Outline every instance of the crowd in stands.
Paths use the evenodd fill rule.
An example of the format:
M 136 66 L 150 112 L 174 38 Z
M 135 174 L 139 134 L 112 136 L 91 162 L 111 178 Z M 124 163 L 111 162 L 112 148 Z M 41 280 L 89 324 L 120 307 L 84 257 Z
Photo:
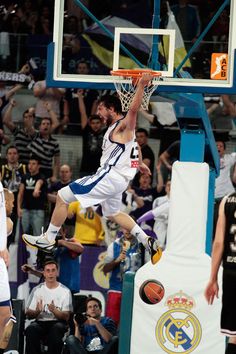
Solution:
M 45 70 L 46 54 L 46 47 L 52 40 L 54 13 L 54 0 L 44 1 L 21 0 L 17 2 L 13 1 L 5 1 L 0 9 L 0 41 L 1 45 L 0 54 L 0 64 L 4 70 L 14 71 L 32 56 L 37 60 L 40 69 Z M 92 71 L 97 73 L 104 72 L 108 73 L 109 69 L 98 61 L 92 53 L 88 43 L 84 39 L 82 35 L 94 21 L 71 0 L 66 0 L 64 14 L 64 28 L 63 61 L 62 66 L 64 71 L 70 73 L 78 73 L 78 60 L 82 58 L 89 61 Z M 187 49 L 190 49 L 215 13 L 221 5 L 221 1 L 179 0 L 170 0 L 169 5 L 175 16 L 177 24 L 180 28 Z M 119 17 L 142 27 L 152 27 L 153 0 L 146 1 L 122 0 L 114 2 L 110 0 L 98 1 L 85 0 L 84 4 L 99 21 L 109 16 Z M 197 71 L 203 75 L 205 66 L 209 73 L 210 51 L 223 52 L 227 47 L 229 27 L 229 7 L 226 7 L 207 34 L 205 38 L 206 44 L 196 48 L 195 53 L 192 58 L 192 72 L 197 75 Z M 161 26 L 166 27 L 168 22 L 168 12 L 166 1 L 161 1 Z M 41 53 L 37 51 L 37 46 L 41 48 Z M 27 52 L 32 53 L 27 57 Z
M 95 350 L 100 353 L 115 354 L 117 349 L 116 333 L 120 318 L 120 305 L 124 273 L 128 271 L 136 271 L 148 260 L 148 256 L 142 246 L 125 230 L 117 230 L 117 226 L 109 226 L 97 207 L 83 209 L 78 202 L 72 202 L 69 207 L 68 216 L 58 238 L 55 250 L 50 254 L 35 251 L 28 248 L 28 264 L 22 264 L 22 272 L 27 272 L 37 276 L 39 285 L 34 288 L 27 303 L 26 310 L 27 317 L 34 320 L 26 330 L 26 354 L 41 353 L 40 340 L 47 343 L 49 353 L 61 353 L 63 336 L 68 329 L 68 322 L 75 332 L 67 338 L 67 345 L 70 353 L 76 353 L 82 337 L 84 338 L 83 347 L 79 353 Z M 19 221 L 24 234 L 31 231 L 36 235 L 41 234 L 41 227 L 46 226 L 54 208 L 57 192 L 72 181 L 73 169 L 69 162 L 62 165 L 60 161 L 61 147 L 56 134 L 82 135 L 82 158 L 79 177 L 93 174 L 99 166 L 102 148 L 102 140 L 106 129 L 96 111 L 98 97 L 105 92 L 90 89 L 58 88 L 48 88 L 44 77 L 35 75 L 35 83 L 32 90 L 25 97 L 32 95 L 35 99 L 35 104 L 24 111 L 21 120 L 16 124 L 15 113 L 18 103 L 15 94 L 25 89 L 23 85 L 0 82 L 0 148 L 3 147 L 0 164 L 0 178 L 4 188 L 14 194 L 14 202 L 8 213 L 13 223 L 13 233 L 9 236 L 8 246 L 16 241 L 16 226 Z M 123 210 L 131 215 L 144 229 L 152 233 L 153 237 L 159 236 L 163 250 L 166 242 L 172 163 L 179 158 L 180 144 L 177 140 L 154 161 L 158 151 L 153 151 L 148 142 L 149 133 L 146 129 L 138 127 L 136 137 L 141 149 L 144 162 L 152 172 L 151 176 L 138 173 L 123 196 Z M 22 0 L 17 5 L 13 2 L 9 2 L 0 15 L 0 43 L 7 40 L 2 33 L 10 33 L 9 42 L 4 51 L 0 49 L 0 71 L 7 70 L 14 71 L 16 62 L 15 44 L 18 38 L 26 45 L 26 37 L 18 37 L 18 34 L 48 36 L 51 42 L 53 27 L 53 0 L 42 1 Z M 107 246 L 107 253 L 101 268 L 105 275 L 110 274 L 106 308 L 106 316 L 102 316 L 102 305 L 97 298 L 88 298 L 82 312 L 86 312 L 85 319 L 75 319 L 71 325 L 72 301 L 71 295 L 80 291 L 80 262 L 79 257 L 86 247 Z M 169 1 L 185 40 L 193 43 L 206 23 L 206 10 L 212 16 L 221 1 Z M 88 7 L 100 20 L 108 15 L 116 15 L 144 26 L 150 26 L 153 2 L 144 0 L 136 1 L 88 1 Z M 74 6 L 74 2 L 67 0 L 66 5 L 64 30 L 65 34 L 64 51 L 65 58 L 80 47 L 78 36 L 90 23 L 89 18 L 80 10 Z M 232 191 L 236 182 L 235 174 L 230 172 L 236 161 L 235 153 L 225 154 L 225 143 L 218 140 L 217 145 L 221 163 L 220 175 L 216 181 L 216 209 L 223 196 Z M 228 117 L 232 120 L 236 115 L 235 96 L 222 95 L 216 103 L 208 102 L 209 115 L 216 119 L 216 115 Z M 224 10 L 212 33 L 223 42 L 227 39 L 228 10 Z M 83 75 L 95 69 L 90 62 L 77 54 L 74 72 Z M 184 11 L 179 11 L 189 4 L 195 5 L 189 9 L 196 21 L 192 32 L 187 31 L 183 19 Z M 156 115 L 150 111 L 145 113 L 146 120 L 158 130 L 163 128 Z M 25 64 L 26 56 L 22 55 L 19 64 L 24 65 L 17 70 L 27 75 L 31 70 L 29 63 Z M 72 48 L 71 43 L 72 37 L 74 42 Z

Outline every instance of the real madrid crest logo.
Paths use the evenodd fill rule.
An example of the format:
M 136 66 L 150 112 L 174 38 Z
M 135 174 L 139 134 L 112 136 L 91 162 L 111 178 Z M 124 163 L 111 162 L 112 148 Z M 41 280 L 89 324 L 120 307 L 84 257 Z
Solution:
M 158 343 L 165 352 L 171 354 L 182 353 L 187 354 L 192 352 L 199 344 L 201 339 L 202 333 L 201 325 L 199 321 L 194 314 L 189 311 L 196 305 L 193 299 L 181 291 L 180 292 L 171 296 L 167 298 L 166 304 L 169 308 L 169 311 L 165 312 L 160 318 L 157 323 L 155 332 L 156 334 L 156 338 Z

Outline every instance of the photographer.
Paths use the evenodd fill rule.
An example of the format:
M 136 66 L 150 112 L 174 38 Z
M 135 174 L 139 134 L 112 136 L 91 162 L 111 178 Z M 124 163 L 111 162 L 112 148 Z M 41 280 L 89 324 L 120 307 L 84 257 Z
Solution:
M 111 318 L 107 317 L 101 317 L 102 309 L 101 301 L 93 297 L 88 297 L 86 304 L 86 314 L 77 314 L 74 319 L 75 327 L 75 335 L 72 335 L 67 338 L 66 343 L 70 354 L 86 354 L 90 352 L 104 354 L 113 354 L 117 353 L 118 345 L 118 341 L 116 335 L 116 326 L 114 322 Z

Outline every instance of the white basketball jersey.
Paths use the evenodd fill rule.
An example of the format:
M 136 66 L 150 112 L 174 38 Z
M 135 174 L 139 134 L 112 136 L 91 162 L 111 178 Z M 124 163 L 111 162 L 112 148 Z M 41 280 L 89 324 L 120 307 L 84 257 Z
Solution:
M 138 145 L 135 138 L 135 132 L 132 140 L 124 144 L 112 141 L 111 137 L 112 133 L 120 121 L 117 121 L 108 128 L 104 136 L 103 141 L 103 145 L 102 147 L 103 151 L 100 163 L 102 167 L 112 166 L 112 170 L 114 170 L 129 180 L 133 179 L 134 175 L 136 174 L 139 163 L 139 154 Z

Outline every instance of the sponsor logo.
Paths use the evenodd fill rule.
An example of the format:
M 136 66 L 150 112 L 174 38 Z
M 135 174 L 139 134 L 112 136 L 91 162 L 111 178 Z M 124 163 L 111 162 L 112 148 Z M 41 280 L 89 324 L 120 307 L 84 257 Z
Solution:
M 211 79 L 218 80 L 227 80 L 228 61 L 228 55 L 225 53 L 212 53 L 211 62 Z
M 201 341 L 202 331 L 200 323 L 196 316 L 190 311 L 195 305 L 194 299 L 180 291 L 180 292 L 171 296 L 167 298 L 166 302 L 166 306 L 168 306 L 169 310 L 163 314 L 160 318 L 157 323 L 155 332 L 157 341 L 160 346 L 165 352 L 169 354 L 182 353 L 186 354 L 190 353 L 195 350 Z
M 139 166 L 139 161 L 137 160 L 133 160 L 135 161 L 131 161 L 131 168 L 138 168 Z

